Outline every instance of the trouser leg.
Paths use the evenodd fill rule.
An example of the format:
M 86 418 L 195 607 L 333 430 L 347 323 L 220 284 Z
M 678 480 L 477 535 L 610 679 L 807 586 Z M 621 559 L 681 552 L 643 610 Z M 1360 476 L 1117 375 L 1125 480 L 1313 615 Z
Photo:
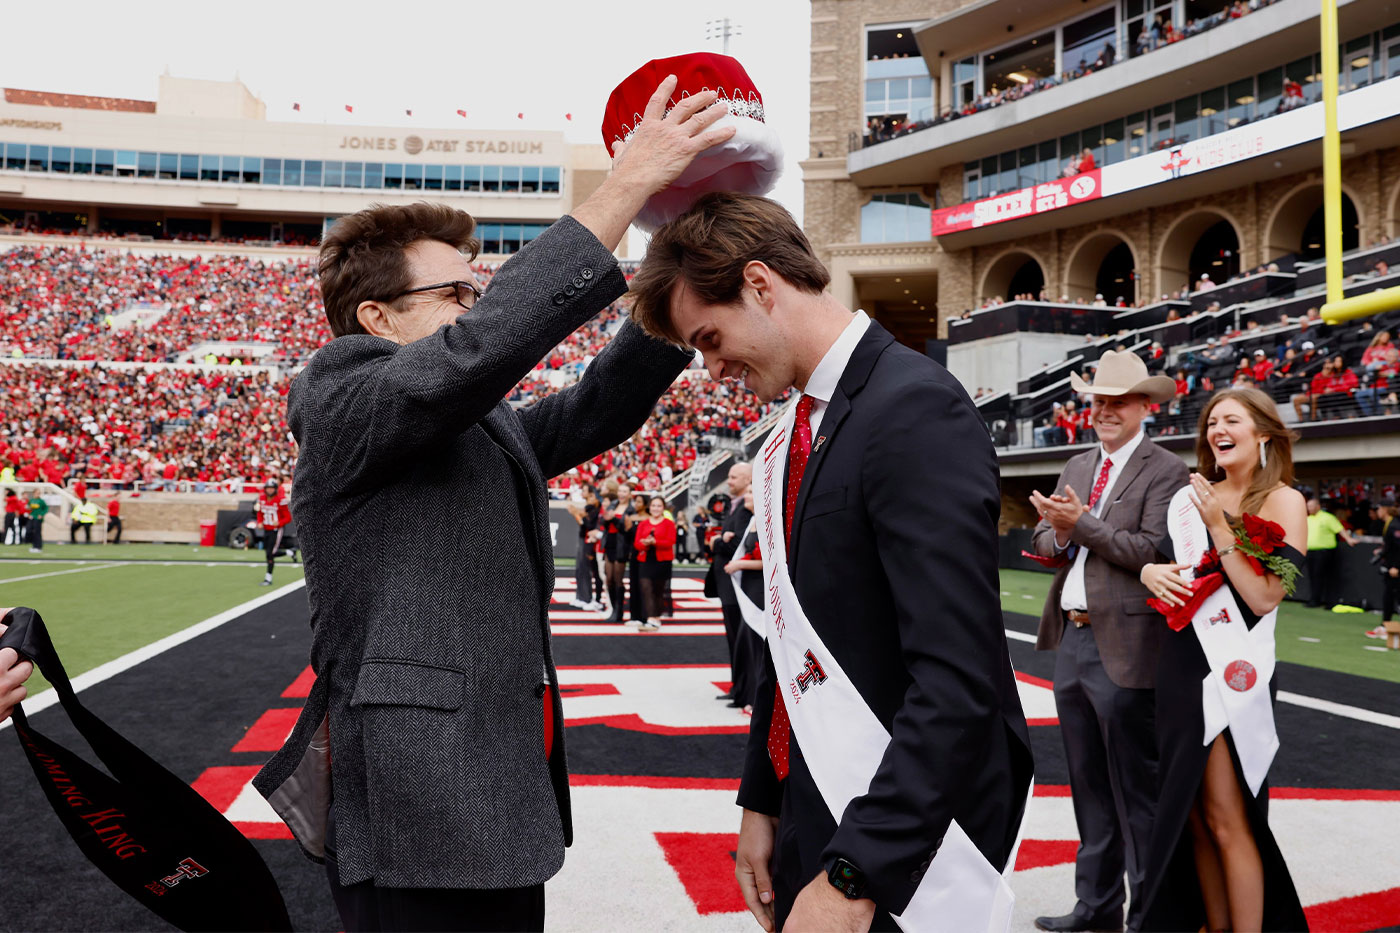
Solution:
M 737 640 L 738 630 L 742 623 L 739 607 L 735 604 L 722 603 L 721 607 L 725 633 L 731 665 L 731 685 L 730 694 L 737 699 L 741 696 L 740 691 L 743 685 L 744 672 L 737 656 Z
M 1387 575 L 1383 582 L 1383 602 L 1382 606 L 1383 618 L 1385 622 L 1391 621 L 1400 602 L 1400 578 L 1391 577 Z
M 1103 734 L 1085 679 L 1099 660 L 1089 630 L 1068 624 L 1057 653 L 1054 677 L 1054 694 L 1068 766 L 1072 801 L 1080 842 L 1076 857 L 1075 894 L 1091 914 L 1098 916 L 1121 910 L 1124 902 L 1125 842 L 1109 777 L 1109 765 Z
M 587 569 L 587 565 L 589 558 L 581 543 L 578 554 L 575 569 L 575 600 L 584 603 L 588 603 L 592 601 L 591 577 Z
M 1317 607 L 1321 605 L 1323 600 L 1325 584 L 1325 572 L 1323 556 L 1326 552 L 1322 550 L 1310 550 L 1304 559 L 1309 587 L 1309 599 L 1307 603 L 1308 607 Z
M 109 531 L 114 531 L 114 535 L 112 543 L 119 544 L 122 530 L 122 523 L 120 518 L 114 516 L 109 518 Z
M 1146 861 L 1156 807 L 1158 779 L 1158 757 L 1155 733 L 1155 692 L 1150 689 L 1123 688 L 1113 683 L 1100 663 L 1085 668 L 1080 678 L 1097 715 L 1106 756 L 1107 774 L 1117 822 L 1124 840 L 1124 854 L 1130 900 L 1127 924 L 1129 929 L 1140 929 L 1144 905 L 1142 900 Z M 1094 644 L 1093 657 L 1098 660 L 1097 648 Z

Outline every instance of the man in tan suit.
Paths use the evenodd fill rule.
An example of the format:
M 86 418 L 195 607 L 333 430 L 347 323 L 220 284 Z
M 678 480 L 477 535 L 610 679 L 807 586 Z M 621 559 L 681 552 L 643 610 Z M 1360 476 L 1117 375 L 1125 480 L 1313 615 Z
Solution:
M 1109 351 L 1100 360 L 1093 386 L 1072 374 L 1075 391 L 1092 393 L 1091 422 L 1101 443 L 1067 461 L 1053 495 L 1032 494 L 1031 500 L 1041 517 L 1033 536 L 1034 552 L 1058 568 L 1039 625 L 1037 649 L 1058 650 L 1053 687 L 1068 763 L 1073 804 L 1080 837 L 1076 863 L 1076 905 L 1068 915 L 1036 918 L 1036 927 L 1050 931 L 1122 930 L 1125 869 L 1131 894 L 1128 928 L 1135 929 L 1143 906 L 1139 899 L 1156 800 L 1157 760 L 1154 726 L 1154 686 L 1159 647 L 1166 629 L 1161 617 L 1145 605 L 1150 594 L 1139 581 L 1140 567 L 1156 559 L 1158 545 L 1167 535 L 1167 508 L 1172 495 L 1189 480 L 1184 461 L 1149 441 L 1141 425 L 1151 406 L 1174 396 L 1174 382 L 1165 376 L 1149 377 L 1145 364 L 1134 353 Z

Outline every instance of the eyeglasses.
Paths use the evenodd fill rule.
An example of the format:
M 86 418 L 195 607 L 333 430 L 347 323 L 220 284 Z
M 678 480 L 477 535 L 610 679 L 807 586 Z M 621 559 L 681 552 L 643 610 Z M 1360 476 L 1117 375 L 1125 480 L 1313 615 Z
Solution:
M 393 301 L 406 295 L 446 288 L 454 288 L 455 300 L 462 307 L 469 310 L 482 296 L 483 292 L 474 284 L 467 281 L 457 280 L 418 287 L 404 291 L 386 300 Z

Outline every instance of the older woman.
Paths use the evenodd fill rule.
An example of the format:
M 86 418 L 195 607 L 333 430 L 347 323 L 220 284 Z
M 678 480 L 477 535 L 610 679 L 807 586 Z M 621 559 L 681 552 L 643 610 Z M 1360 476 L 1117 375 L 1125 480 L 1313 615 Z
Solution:
M 660 618 L 665 612 L 665 599 L 669 586 L 673 567 L 676 530 L 675 522 L 665 515 L 666 503 L 662 497 L 654 496 L 648 501 L 646 517 L 637 522 L 634 541 L 646 619 L 640 626 L 641 631 L 657 632 L 661 626 Z
M 1267 772 L 1277 746 L 1272 713 L 1274 654 L 1273 631 L 1277 606 L 1291 590 L 1308 540 L 1304 497 L 1293 488 L 1292 433 L 1282 423 L 1272 400 L 1258 389 L 1226 389 L 1213 396 L 1200 415 L 1197 446 L 1198 470 L 1168 508 L 1177 563 L 1148 564 L 1140 574 L 1174 632 L 1163 641 L 1157 677 L 1156 716 L 1159 752 L 1160 796 L 1146 870 L 1144 929 L 1299 930 L 1308 926 L 1297 893 L 1267 821 Z

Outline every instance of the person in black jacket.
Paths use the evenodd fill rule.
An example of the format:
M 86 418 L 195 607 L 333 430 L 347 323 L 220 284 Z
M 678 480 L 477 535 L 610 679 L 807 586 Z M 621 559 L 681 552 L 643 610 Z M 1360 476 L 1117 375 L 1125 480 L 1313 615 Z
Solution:
M 757 674 L 745 666 L 743 657 L 737 655 L 739 629 L 743 626 L 731 576 L 725 570 L 727 563 L 734 558 L 753 513 L 744 504 L 744 496 L 752 482 L 752 466 L 745 462 L 736 462 L 728 470 L 727 483 L 730 497 L 727 509 L 721 522 L 721 531 L 712 544 L 713 561 L 710 570 L 712 585 L 720 601 L 731 663 L 731 689 L 717 698 L 727 701 L 729 706 L 737 708 L 746 705 L 742 698 L 751 693 L 749 680 Z
M 653 335 L 700 350 L 713 378 L 737 380 L 765 403 L 795 386 L 801 394 L 754 460 L 765 575 L 775 581 L 786 565 L 792 595 L 785 606 L 767 594 L 767 659 L 757 693 L 738 802 L 742 809 L 735 872 L 746 903 L 764 929 L 893 929 L 913 910 L 953 930 L 1007 925 L 1012 894 L 1004 882 L 1033 776 L 1029 737 L 1008 654 L 999 594 L 997 525 L 1001 502 L 996 455 L 982 418 L 957 380 L 933 360 L 902 345 L 863 313 L 853 313 L 826 291 L 831 277 L 784 208 L 764 198 L 720 192 L 702 196 L 688 212 L 655 232 L 632 286 L 632 320 Z M 780 649 L 785 663 L 806 649 L 806 667 L 780 681 L 773 660 Z M 863 792 L 826 799 L 817 772 Z M 852 691 L 865 714 L 813 722 L 834 708 L 850 713 Z M 810 689 L 842 705 L 798 705 Z M 931 902 L 948 910 L 936 921 L 923 912 Z M 957 879 L 976 876 L 976 893 Z M 786 458 L 775 452 L 791 438 Z

